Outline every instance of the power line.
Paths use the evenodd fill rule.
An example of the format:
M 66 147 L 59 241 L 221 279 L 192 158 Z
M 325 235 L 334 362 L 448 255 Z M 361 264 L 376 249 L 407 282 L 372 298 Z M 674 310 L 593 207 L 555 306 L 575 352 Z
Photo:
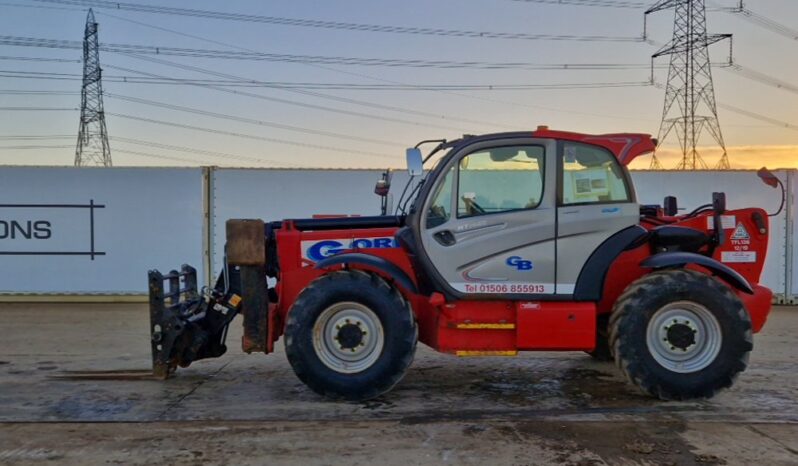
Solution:
M 70 107 L 34 107 L 30 106 L 10 107 L 5 106 L 0 108 L 0 110 L 5 111 L 78 111 L 80 108 Z
M 620 8 L 626 8 L 635 9 L 647 7 L 648 5 L 644 3 L 618 0 L 510 0 L 512 1 L 522 3 L 547 4 L 565 6 L 580 6 L 597 7 Z
M 23 150 L 46 149 L 71 149 L 74 147 L 70 145 L 18 145 L 14 146 L 0 146 L 0 150 Z
M 81 92 L 73 91 L 68 91 L 34 90 L 18 90 L 0 89 L 0 94 L 5 95 L 65 95 L 79 95 Z
M 142 152 L 123 149 L 115 148 L 115 154 L 125 154 L 159 159 L 186 162 L 194 164 L 215 165 L 215 163 L 206 160 L 202 160 L 190 158 L 186 158 L 157 154 L 148 153 Z
M 727 110 L 755 119 L 772 124 L 773 125 L 789 129 L 798 131 L 798 124 L 794 124 L 786 122 L 770 117 L 757 113 L 746 110 L 730 105 L 722 103 L 718 103 L 718 106 Z
M 650 81 L 589 82 L 575 83 L 509 84 L 377 84 L 279 81 L 237 80 L 220 80 L 168 77 L 160 78 L 118 75 L 104 75 L 104 82 L 138 84 L 177 85 L 214 85 L 226 87 L 265 88 L 288 90 L 342 90 L 365 91 L 434 91 L 439 90 L 490 91 L 572 89 L 591 88 L 651 86 Z M 82 78 L 79 74 L 9 70 L 0 70 L 0 76 L 14 78 L 66 80 L 78 80 Z M 544 65 L 537 69 L 580 70 L 596 70 L 649 69 L 649 64 L 632 67 L 569 67 L 566 63 L 553 69 Z M 105 68 L 138 73 L 138 71 L 106 64 Z
M 790 39 L 798 41 L 798 29 L 783 24 L 775 20 L 761 14 L 755 12 L 743 6 L 743 1 L 740 0 L 738 6 L 726 7 L 716 4 L 711 8 L 707 8 L 707 11 L 721 12 L 737 14 L 744 20 L 777 34 L 781 35 Z M 509 1 L 524 3 L 579 6 L 596 7 L 623 8 L 635 9 L 642 8 L 646 8 L 650 5 L 646 3 L 616 0 L 511 0 Z
M 67 11 L 85 11 L 79 8 L 59 7 L 51 5 L 39 5 L 21 4 L 5 2 L 0 2 L 0 6 L 4 6 L 21 8 L 38 9 L 58 10 Z
M 190 153 L 228 159 L 244 161 L 251 161 L 263 163 L 278 164 L 285 165 L 291 167 L 297 167 L 298 165 L 278 160 L 247 156 L 236 154 L 199 149 L 176 145 L 169 144 L 165 144 L 133 138 L 117 137 L 110 138 L 115 141 L 154 148 Z
M 295 106 L 312 109 L 376 120 L 387 121 L 415 126 L 431 127 L 459 131 L 464 129 L 437 124 L 425 123 L 384 116 L 380 114 L 366 113 L 307 103 L 243 91 L 225 88 L 218 86 L 196 84 L 197 86 L 221 92 Z M 206 74 L 233 79 L 248 80 L 239 76 L 230 75 L 192 66 L 184 65 L 170 61 L 137 56 L 138 55 L 129 55 L 131 57 L 179 68 L 187 69 Z M 318 97 L 325 95 L 309 91 L 287 90 L 294 93 L 309 94 Z M 146 72 L 136 71 L 141 75 L 164 78 L 164 76 Z M 378 106 L 379 104 L 362 102 L 357 105 L 372 106 Z
M 743 77 L 787 92 L 798 93 L 798 86 L 766 74 L 751 69 L 738 64 L 735 64 L 728 67 L 722 68 L 739 75 Z
M 228 87 L 265 88 L 288 90 L 342 90 L 365 91 L 426 91 L 449 90 L 472 91 L 505 91 L 530 90 L 585 89 L 629 87 L 643 87 L 652 86 L 650 81 L 591 82 L 577 83 L 521 84 L 375 84 L 341 83 L 287 82 L 263 81 L 206 80 L 179 78 L 152 79 L 138 78 L 125 78 L 113 82 L 159 84 L 194 85 L 214 85 Z M 107 68 L 137 72 L 125 68 L 108 65 Z
M 402 143 L 398 142 L 337 133 L 276 123 L 215 112 L 207 111 L 201 109 L 138 98 L 111 93 L 104 94 L 113 99 L 173 110 L 244 123 L 260 126 L 264 126 L 307 134 L 331 137 L 396 147 L 401 147 Z
M 349 31 L 457 37 L 488 39 L 568 41 L 634 42 L 642 42 L 640 37 L 631 37 L 596 35 L 581 36 L 575 35 L 533 34 L 521 32 L 502 32 L 399 26 L 368 24 L 258 15 L 194 9 L 190 9 L 95 0 L 33 0 L 38 2 L 139 12 L 172 15 L 183 17 L 196 17 L 220 20 L 250 22 L 255 23 Z
M 16 56 L 0 56 L 0 60 L 9 61 L 19 61 L 42 62 L 49 62 L 72 63 L 80 63 L 83 61 L 79 59 L 64 59 L 60 58 L 38 57 Z
M 347 148 L 343 148 L 325 145 L 320 145 L 294 141 L 273 138 L 229 131 L 196 126 L 130 115 L 107 112 L 105 114 L 116 117 L 155 124 L 203 132 L 207 133 L 269 142 L 286 145 L 344 153 L 351 155 L 361 155 L 371 157 L 378 157 L 396 160 L 399 156 L 370 152 Z
M 542 67 L 538 64 L 526 62 L 496 62 L 408 59 L 311 55 L 306 55 L 222 50 L 127 44 L 104 43 L 99 45 L 99 49 L 104 52 L 128 54 L 140 54 L 214 59 L 260 61 L 313 64 L 360 66 L 397 67 L 422 68 L 499 70 L 514 69 L 524 70 L 547 69 L 560 69 L 559 64 L 552 67 Z M 83 45 L 77 41 L 17 36 L 0 36 L 0 45 L 57 49 L 80 49 Z M 584 64 L 583 68 L 592 69 L 590 64 Z M 573 67 L 583 66 L 578 64 Z
M 759 26 L 774 33 L 781 35 L 790 39 L 798 41 L 798 30 L 782 24 L 763 15 L 754 12 L 742 6 L 740 8 L 732 9 L 730 12 L 739 13 L 743 19 Z
M 38 140 L 51 140 L 68 139 L 72 139 L 75 135 L 11 135 L 7 136 L 0 136 L 0 140 L 9 141 L 25 141 L 29 140 L 33 141 Z
M 419 115 L 436 118 L 442 118 L 439 116 L 414 110 L 409 110 L 368 102 L 313 92 L 294 89 L 282 89 L 291 92 L 364 106 Z M 180 64 L 172 61 L 134 55 L 129 56 L 143 60 L 219 77 L 252 81 L 244 78 L 193 66 Z M 311 105 L 255 94 L 242 92 L 210 86 L 202 86 L 222 91 L 258 98 L 303 106 Z M 486 124 L 485 122 L 475 121 L 458 118 L 444 117 L 448 119 L 479 124 Z M 632 84 L 637 87 L 642 86 L 649 86 L 650 82 L 637 82 Z M 425 126 L 435 126 L 447 129 L 452 128 L 439 125 L 422 124 Z M 417 123 L 399 119 L 399 122 L 416 125 Z M 386 117 L 379 115 L 371 117 L 384 120 Z M 149 73 L 136 72 L 151 76 L 160 76 Z M 623 84 L 622 87 L 629 87 L 631 84 Z M 606 85 L 602 87 L 619 87 L 616 85 L 610 86 Z M 341 112 L 343 110 L 334 109 L 333 111 Z M 312 104 L 312 108 L 319 107 Z M 329 109 L 329 107 L 322 107 L 322 109 Z M 491 99 L 478 99 L 482 101 Z M 494 126 L 503 126 L 494 124 Z M 397 119 L 389 119 L 394 121 Z M 349 111 L 342 112 L 350 113 Z
M 31 79 L 58 80 L 82 80 L 81 75 L 70 73 L 33 72 L 29 71 L 3 70 L 0 70 L 0 77 L 10 78 Z
M 183 84 L 201 87 L 216 91 L 223 92 L 290 105 L 342 114 L 376 120 L 386 121 L 416 126 L 432 127 L 461 132 L 470 132 L 474 130 L 431 123 L 425 123 L 395 118 L 382 115 L 365 113 L 306 103 L 230 89 L 224 87 L 200 82 L 184 81 Z M 466 119 L 447 117 L 439 115 L 369 102 L 360 102 L 350 99 L 332 96 L 324 96 L 330 100 L 345 101 L 350 103 L 399 112 L 415 114 L 442 120 L 462 121 Z M 53 79 L 57 80 L 72 79 L 61 74 L 53 77 L 51 72 L 43 75 L 34 74 L 27 72 L 10 72 L 0 70 L 0 77 L 8 77 L 32 79 Z M 144 72 L 135 72 L 167 80 L 171 78 Z M 498 124 L 485 122 L 480 124 L 496 126 L 503 126 Z M 284 89 L 289 91 L 302 92 L 296 89 Z
M 631 9 L 637 9 L 648 8 L 650 3 L 637 2 L 621 0 L 509 0 L 515 2 L 537 4 L 545 4 L 561 6 L 573 6 L 596 7 Z M 728 12 L 736 8 L 717 6 L 718 7 L 708 8 L 707 11 L 719 11 Z
M 559 113 L 596 116 L 604 118 L 640 120 L 632 117 L 591 113 L 580 111 L 559 109 L 550 107 L 528 104 L 516 101 L 507 101 L 484 96 L 479 96 L 451 91 L 437 90 L 438 93 L 467 99 L 533 109 L 551 111 Z M 256 50 L 216 40 L 150 24 L 114 15 L 104 12 L 105 16 L 151 29 L 167 32 L 172 34 L 239 50 L 256 52 Z M 386 110 L 431 117 L 452 119 L 458 121 L 473 122 L 467 119 L 438 116 L 413 109 L 400 108 L 372 102 L 358 101 L 327 94 L 312 93 L 305 91 L 310 95 L 326 99 Z M 371 80 L 378 82 L 397 84 L 408 84 L 397 81 L 373 76 L 364 73 L 338 69 L 318 64 L 304 64 L 307 66 L 332 72 Z M 486 124 L 507 129 L 518 129 L 517 125 L 505 125 L 483 122 L 475 122 L 479 124 Z

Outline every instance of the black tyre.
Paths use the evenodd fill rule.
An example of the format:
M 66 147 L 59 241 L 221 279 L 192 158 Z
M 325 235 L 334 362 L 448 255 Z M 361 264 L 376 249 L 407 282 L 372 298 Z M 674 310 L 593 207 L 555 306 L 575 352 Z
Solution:
M 746 368 L 753 342 L 750 318 L 742 303 L 729 287 L 708 275 L 684 269 L 675 269 L 654 272 L 641 278 L 630 285 L 615 304 L 610 321 L 610 341 L 616 363 L 631 382 L 650 395 L 667 400 L 679 400 L 711 397 L 719 391 L 732 385 L 737 375 Z
M 329 273 L 315 280 L 302 291 L 289 312 L 285 333 L 285 346 L 288 359 L 298 378 L 314 391 L 330 398 L 356 401 L 374 398 L 388 391 L 402 378 L 413 359 L 417 341 L 417 328 L 412 311 L 401 294 L 376 275 L 354 270 Z
M 597 317 L 597 324 L 596 345 L 594 350 L 586 352 L 593 358 L 598 361 L 605 362 L 613 361 L 613 357 L 609 343 L 609 314 L 602 314 Z

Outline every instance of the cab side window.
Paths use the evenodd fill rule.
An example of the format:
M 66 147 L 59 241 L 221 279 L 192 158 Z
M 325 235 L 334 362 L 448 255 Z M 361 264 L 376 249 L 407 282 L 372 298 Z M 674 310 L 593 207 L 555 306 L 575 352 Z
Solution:
M 571 205 L 578 204 L 631 202 L 631 194 L 623 169 L 613 155 L 608 151 L 599 147 L 585 144 L 566 142 L 564 148 L 561 173 L 562 205 Z
M 458 165 L 457 208 L 457 218 L 463 218 L 519 210 L 536 208 L 542 200 L 543 190 L 545 150 L 543 146 L 507 146 L 487 149 L 472 153 L 462 158 Z
M 452 186 L 454 174 L 454 166 L 446 174 L 443 182 L 437 186 L 435 191 L 432 197 L 433 201 L 431 202 L 427 211 L 426 220 L 426 229 L 433 228 L 446 222 L 451 218 L 452 192 Z

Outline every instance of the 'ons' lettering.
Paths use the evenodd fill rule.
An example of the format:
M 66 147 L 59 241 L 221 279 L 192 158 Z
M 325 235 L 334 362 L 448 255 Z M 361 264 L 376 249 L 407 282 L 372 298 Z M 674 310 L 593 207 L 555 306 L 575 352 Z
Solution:
M 36 221 L 30 221 L 24 222 L 0 220 L 0 239 L 40 239 L 42 240 L 51 238 L 52 234 L 52 227 L 50 222 L 42 220 Z

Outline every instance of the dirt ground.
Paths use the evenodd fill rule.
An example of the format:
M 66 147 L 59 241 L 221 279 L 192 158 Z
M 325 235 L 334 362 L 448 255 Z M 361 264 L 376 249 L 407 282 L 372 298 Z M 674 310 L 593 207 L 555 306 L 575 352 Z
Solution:
M 238 348 L 240 322 L 234 324 L 226 357 L 197 363 L 168 381 L 70 378 L 70 371 L 147 369 L 149 365 L 148 320 L 146 305 L 106 305 L 0 304 L 0 464 L 196 464 L 202 462 L 236 465 L 257 464 L 354 464 L 410 465 L 414 464 L 569 465 L 701 465 L 724 464 L 798 465 L 798 308 L 776 308 L 762 334 L 757 335 L 749 368 L 732 388 L 711 400 L 663 403 L 640 394 L 620 377 L 612 364 L 595 362 L 580 353 L 528 353 L 515 358 L 461 359 L 436 353 L 420 345 L 414 364 L 402 382 L 390 394 L 366 403 L 328 402 L 309 391 L 295 377 L 281 350 L 270 356 L 242 354 Z

